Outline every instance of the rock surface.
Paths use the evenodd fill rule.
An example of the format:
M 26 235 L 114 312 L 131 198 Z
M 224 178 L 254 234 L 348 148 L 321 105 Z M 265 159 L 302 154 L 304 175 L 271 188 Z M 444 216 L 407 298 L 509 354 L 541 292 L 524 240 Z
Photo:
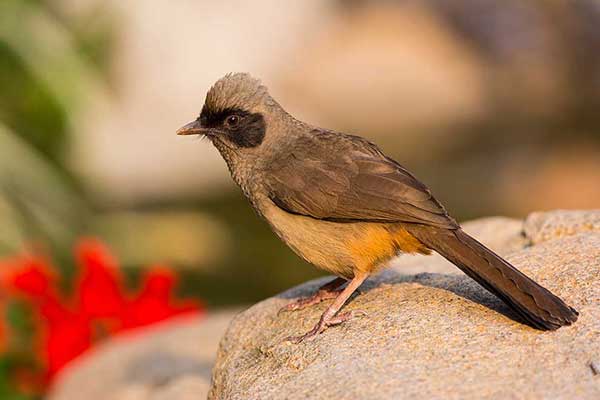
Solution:
M 574 235 L 580 233 L 587 232 L 600 234 L 600 210 L 591 210 L 569 211 L 557 210 L 550 212 L 538 212 L 530 214 L 527 218 L 523 227 L 525 235 L 529 238 L 532 244 L 536 244 L 556 238 Z
M 229 310 L 211 314 L 206 318 L 188 317 L 163 323 L 151 328 L 118 337 L 104 344 L 76 361 L 60 374 L 48 398 L 52 400 L 71 400 L 75 399 L 96 400 L 171 400 L 205 399 L 208 391 L 210 382 L 210 371 L 213 365 L 219 339 L 237 310 Z
M 234 318 L 220 344 L 209 399 L 393 399 L 426 398 L 434 399 L 517 398 L 600 399 L 600 379 L 591 366 L 600 364 L 600 233 L 598 226 L 600 212 L 558 212 L 532 214 L 524 223 L 512 220 L 487 219 L 467 225 L 466 229 L 503 255 L 518 268 L 561 297 L 581 312 L 579 320 L 572 326 L 552 332 L 540 332 L 518 322 L 516 316 L 501 302 L 444 260 L 433 257 L 401 257 L 394 267 L 367 281 L 345 309 L 367 311 L 367 316 L 328 330 L 312 340 L 296 345 L 283 342 L 284 337 L 309 331 L 328 303 L 277 317 L 277 310 L 293 298 L 309 294 L 326 279 L 310 282 L 257 304 Z

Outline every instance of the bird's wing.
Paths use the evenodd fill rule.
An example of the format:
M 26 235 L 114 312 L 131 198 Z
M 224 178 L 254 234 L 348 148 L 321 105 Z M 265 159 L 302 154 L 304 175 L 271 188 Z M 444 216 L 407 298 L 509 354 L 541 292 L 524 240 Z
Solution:
M 268 165 L 266 184 L 271 200 L 277 205 L 288 212 L 325 220 L 348 221 L 408 222 L 447 228 L 457 228 L 457 224 L 447 213 L 443 207 L 432 195 L 428 188 L 397 163 L 387 157 L 373 144 L 359 137 L 326 132 L 321 132 L 314 135 L 303 137 Z

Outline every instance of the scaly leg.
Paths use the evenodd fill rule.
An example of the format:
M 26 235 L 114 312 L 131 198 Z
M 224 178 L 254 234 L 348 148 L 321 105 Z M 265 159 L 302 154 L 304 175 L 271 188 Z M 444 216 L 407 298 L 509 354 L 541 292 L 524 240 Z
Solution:
M 289 341 L 293 343 L 299 343 L 308 338 L 313 337 L 321 333 L 330 326 L 338 325 L 359 315 L 367 315 L 361 311 L 352 311 L 346 312 L 336 315 L 355 290 L 365 281 L 369 274 L 364 274 L 356 275 L 350 282 L 341 292 L 336 298 L 332 304 L 327 308 L 314 328 L 305 334 L 300 336 L 286 338 L 286 341 Z
M 281 308 L 278 313 L 279 315 L 283 312 L 300 310 L 312 305 L 317 304 L 325 300 L 335 298 L 343 291 L 337 288 L 346 282 L 345 279 L 338 277 L 320 287 L 313 296 L 298 299 Z

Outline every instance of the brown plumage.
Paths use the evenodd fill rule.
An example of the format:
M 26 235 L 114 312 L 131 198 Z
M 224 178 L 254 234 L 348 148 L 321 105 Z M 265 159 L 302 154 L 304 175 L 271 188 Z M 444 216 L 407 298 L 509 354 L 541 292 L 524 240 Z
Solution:
M 320 333 L 327 327 L 351 318 L 353 313 L 337 313 L 355 289 L 372 273 L 385 266 L 390 259 L 400 253 L 416 253 L 427 254 L 432 250 L 438 252 L 507 304 L 530 325 L 539 329 L 554 329 L 577 320 L 577 312 L 494 253 L 462 231 L 426 186 L 399 164 L 385 155 L 372 143 L 360 137 L 317 128 L 295 119 L 270 97 L 265 87 L 247 74 L 233 74 L 221 79 L 209 92 L 200 117 L 180 130 L 178 134 L 204 134 L 211 140 L 225 160 L 233 177 L 258 213 L 267 220 L 276 234 L 300 256 L 311 263 L 349 281 L 325 312 L 314 329 L 302 336 L 291 339 L 297 342 Z M 340 283 L 338 279 L 319 292 L 315 298 L 301 301 L 302 306 L 285 308 L 297 309 L 330 297 Z

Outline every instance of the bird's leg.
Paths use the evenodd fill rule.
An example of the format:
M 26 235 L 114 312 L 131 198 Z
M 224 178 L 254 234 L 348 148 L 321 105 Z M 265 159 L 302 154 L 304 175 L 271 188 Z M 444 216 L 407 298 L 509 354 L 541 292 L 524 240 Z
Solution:
M 312 305 L 317 304 L 325 300 L 335 298 L 343 291 L 337 288 L 345 283 L 345 279 L 339 277 L 321 286 L 313 296 L 298 299 L 281 308 L 278 313 L 279 314 L 283 312 L 290 311 L 300 310 Z
M 285 340 L 294 343 L 299 343 L 306 339 L 321 333 L 330 326 L 338 325 L 359 315 L 365 315 L 365 313 L 360 311 L 351 311 L 337 314 L 354 291 L 365 281 L 369 274 L 364 274 L 356 275 L 343 290 L 339 294 L 334 301 L 325 311 L 318 322 L 313 329 L 303 335 L 295 337 L 289 337 Z

